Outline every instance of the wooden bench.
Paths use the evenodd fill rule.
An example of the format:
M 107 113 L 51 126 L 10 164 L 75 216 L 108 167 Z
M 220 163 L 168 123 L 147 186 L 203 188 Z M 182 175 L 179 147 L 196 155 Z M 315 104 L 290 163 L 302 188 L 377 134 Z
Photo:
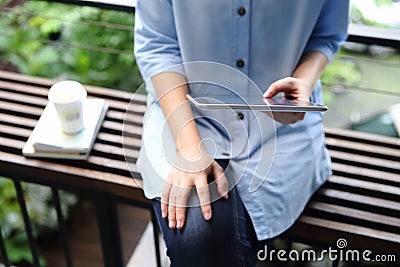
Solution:
M 337 249 L 336 241 L 343 237 L 347 242 L 347 248 L 363 250 L 368 249 L 377 254 L 391 254 L 396 255 L 398 263 L 400 255 L 400 139 L 392 138 L 340 129 L 325 128 L 326 142 L 332 161 L 333 176 L 315 193 L 299 220 L 282 236 L 293 241 L 299 241 L 324 247 L 330 246 Z
M 348 130 L 326 128 L 326 142 L 333 161 L 332 166 L 334 174 L 322 188 L 318 190 L 297 222 L 282 237 L 292 241 L 298 241 L 322 247 L 336 247 L 336 241 L 340 238 L 347 239 L 347 248 L 363 250 L 368 249 L 374 253 L 393 254 L 400 258 L 400 139 L 367 134 Z M 132 173 L 128 170 L 123 151 L 122 142 L 123 123 L 125 112 L 132 95 L 128 93 L 102 88 L 87 86 L 89 96 L 105 98 L 110 107 L 91 154 L 87 161 L 46 160 L 25 158 L 21 153 L 21 149 L 29 136 L 47 102 L 48 89 L 55 81 L 0 71 L 0 175 L 30 182 L 71 189 L 100 192 L 112 198 L 119 198 L 126 202 L 149 208 L 151 203 L 143 196 L 140 175 L 133 167 Z M 130 126 L 130 146 L 126 149 L 134 163 L 140 146 L 142 116 L 145 110 L 145 95 L 135 95 L 130 110 L 130 115 L 127 120 Z M 106 266 L 119 266 L 109 256 L 105 256 Z M 113 241 L 117 247 L 118 239 Z M 103 252 L 108 248 L 103 246 Z

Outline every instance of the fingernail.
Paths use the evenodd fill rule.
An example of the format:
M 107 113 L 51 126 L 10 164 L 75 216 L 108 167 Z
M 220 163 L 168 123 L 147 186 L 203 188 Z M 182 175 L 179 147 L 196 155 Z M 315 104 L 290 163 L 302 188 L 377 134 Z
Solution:
M 169 228 L 173 229 L 175 226 L 175 225 L 174 221 L 170 220 L 169 223 Z
M 270 93 L 268 92 L 270 91 L 268 91 L 264 93 L 263 96 L 264 97 L 268 97 Z
M 208 212 L 206 212 L 204 216 L 205 219 L 208 220 L 211 218 L 211 214 Z
M 178 229 L 182 228 L 183 225 L 181 220 L 178 220 L 177 223 L 177 228 L 180 228 Z
M 162 214 L 162 218 L 166 218 L 167 215 L 166 212 L 163 211 Z
M 224 195 L 225 199 L 228 199 L 228 194 L 226 194 Z

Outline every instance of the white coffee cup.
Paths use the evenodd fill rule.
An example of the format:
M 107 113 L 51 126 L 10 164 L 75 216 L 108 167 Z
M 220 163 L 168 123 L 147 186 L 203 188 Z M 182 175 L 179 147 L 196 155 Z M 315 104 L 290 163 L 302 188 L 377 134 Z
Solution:
M 85 89 L 79 82 L 68 80 L 55 83 L 49 90 L 48 98 L 54 105 L 60 122 L 61 128 L 64 133 L 70 134 L 74 134 L 80 132 L 84 128 L 83 117 L 83 101 L 87 98 L 87 93 Z

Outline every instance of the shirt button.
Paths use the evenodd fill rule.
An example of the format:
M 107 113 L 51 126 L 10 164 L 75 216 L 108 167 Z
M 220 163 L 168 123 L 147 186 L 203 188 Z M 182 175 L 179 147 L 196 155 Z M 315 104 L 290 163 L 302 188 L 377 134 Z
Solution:
M 240 7 L 237 9 L 237 13 L 241 16 L 244 16 L 246 13 L 246 9 L 244 7 Z
M 230 154 L 225 152 L 221 154 L 224 156 L 229 156 Z
M 237 67 L 241 68 L 244 67 L 245 63 L 242 59 L 239 59 L 239 61 L 238 59 L 236 63 Z
M 244 114 L 242 112 L 238 112 L 240 113 L 237 113 L 237 117 L 239 120 L 243 120 L 244 118 Z

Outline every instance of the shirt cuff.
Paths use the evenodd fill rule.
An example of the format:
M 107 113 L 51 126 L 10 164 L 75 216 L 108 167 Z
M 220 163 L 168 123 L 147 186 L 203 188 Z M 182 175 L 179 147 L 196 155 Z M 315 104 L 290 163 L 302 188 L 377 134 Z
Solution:
M 157 74 L 164 72 L 174 72 L 185 76 L 185 72 L 182 63 L 181 57 L 176 55 L 166 54 L 150 54 L 146 56 L 146 60 L 137 60 L 140 69 L 143 77 L 143 80 L 146 81 L 150 79 Z
M 311 39 L 307 45 L 304 51 L 304 53 L 306 53 L 316 51 L 323 53 L 327 58 L 330 63 L 337 52 L 338 52 L 341 45 L 346 39 L 346 36 L 341 35 L 334 39 L 326 39 L 321 38 Z

